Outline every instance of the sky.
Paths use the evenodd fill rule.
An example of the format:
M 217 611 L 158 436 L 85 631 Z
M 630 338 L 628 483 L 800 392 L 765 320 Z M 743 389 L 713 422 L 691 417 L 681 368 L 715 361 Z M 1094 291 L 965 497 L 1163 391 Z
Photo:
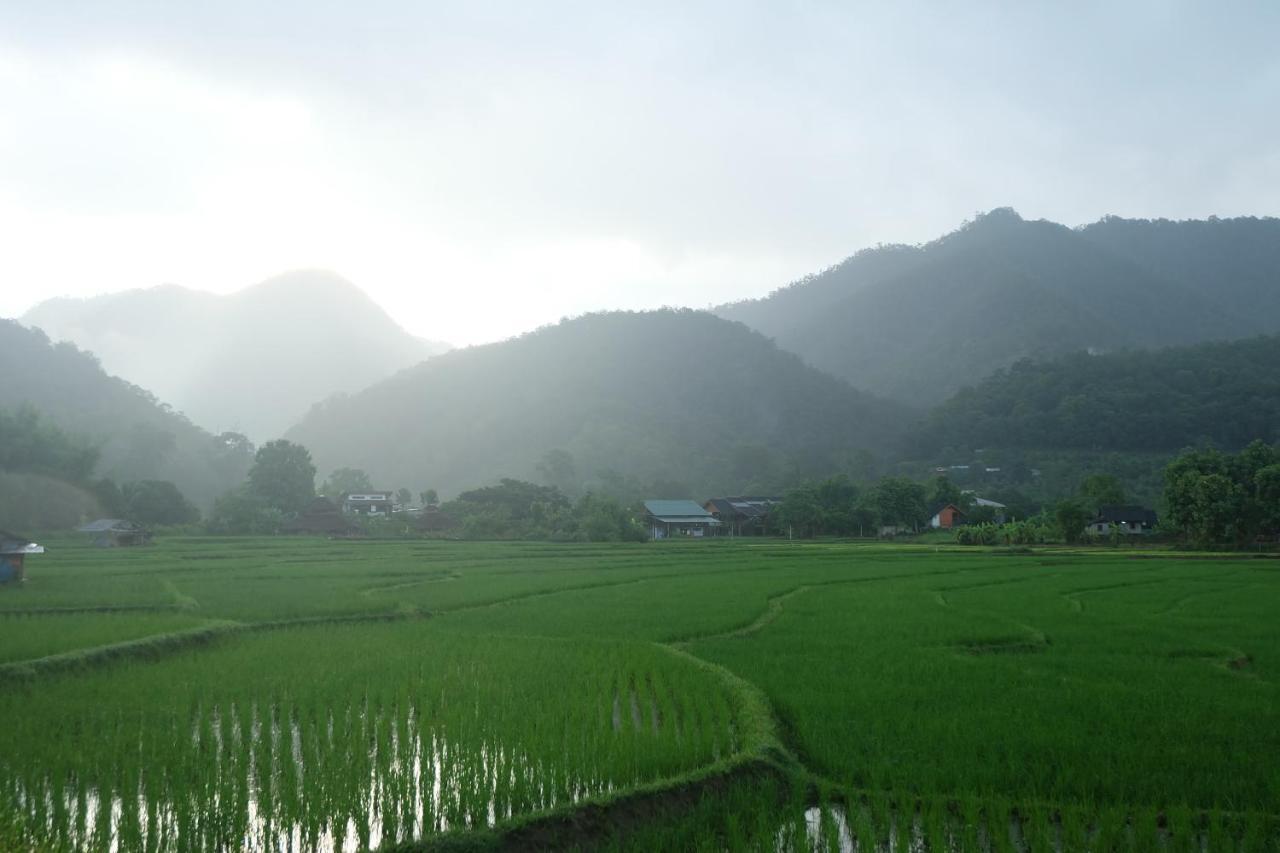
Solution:
M 0 316 L 18 316 L 47 297 L 88 295 L 171 283 L 227 294 L 292 268 L 329 268 L 356 283 L 412 333 L 461 345 L 496 340 L 587 310 L 711 305 L 760 295 L 877 243 L 926 241 L 995 206 L 1076 226 L 1109 215 L 1176 218 L 1280 214 L 1280 3 L 1246 2 L 618 3 L 244 2 L 0 2 Z

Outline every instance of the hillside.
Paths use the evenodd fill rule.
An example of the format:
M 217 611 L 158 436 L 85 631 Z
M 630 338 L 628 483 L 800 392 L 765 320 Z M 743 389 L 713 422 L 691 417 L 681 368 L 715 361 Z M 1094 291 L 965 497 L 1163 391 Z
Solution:
M 203 507 L 209 506 L 214 498 L 241 482 L 252 459 L 241 447 L 229 446 L 157 400 L 152 394 L 119 378 L 107 375 L 94 357 L 68 343 L 53 344 L 43 332 L 8 320 L 0 320 L 0 388 L 4 389 L 0 410 L 13 413 L 28 405 L 51 424 L 99 449 L 96 468 L 83 476 L 109 477 L 119 482 L 150 479 L 173 481 L 190 500 Z
M 1212 343 L 1147 351 L 1126 351 L 1094 356 L 1078 353 L 1045 361 L 1023 360 L 958 393 L 930 413 L 913 434 L 912 444 L 918 453 L 931 454 L 946 448 L 1022 447 L 1027 448 L 1120 451 L 1173 451 L 1206 441 L 1227 449 L 1237 449 L 1257 438 L 1272 444 L 1280 439 L 1280 337 L 1260 337 L 1241 341 Z
M 259 442 L 277 437 L 315 402 L 335 392 L 357 390 L 448 347 L 411 337 L 357 287 L 329 272 L 305 271 L 282 275 L 225 297 L 171 285 L 82 299 L 51 299 L 35 307 L 22 318 L 25 324 L 39 327 L 56 340 L 68 340 L 96 354 L 107 371 L 147 388 L 208 429 L 241 431 Z
M 827 474 L 848 467 L 859 451 L 887 448 L 906 416 L 899 406 L 876 399 L 811 368 L 744 326 L 695 311 L 596 314 L 565 321 L 509 341 L 451 352 L 408 369 L 358 394 L 336 398 L 319 405 L 287 436 L 311 449 L 322 476 L 343 465 L 365 469 L 382 488 L 439 489 L 444 496 L 504 477 L 556 480 L 568 488 L 598 488 L 629 479 L 662 491 L 686 490 L 688 495 L 755 488 L 777 488 L 797 473 Z M 556 474 L 539 473 L 539 466 L 551 450 L 563 451 Z
M 1044 221 L 1027 221 L 1005 208 L 980 216 L 953 233 L 922 246 L 889 246 L 863 251 L 832 268 L 777 291 L 763 299 L 720 306 L 717 314 L 752 326 L 814 365 L 877 394 L 918 404 L 935 403 L 989 373 L 1025 357 L 1045 358 L 1077 350 L 1108 351 L 1131 347 L 1156 347 L 1244 337 L 1280 330 L 1280 220 L 1247 218 L 1196 222 L 1140 221 L 1111 217 L 1079 230 Z

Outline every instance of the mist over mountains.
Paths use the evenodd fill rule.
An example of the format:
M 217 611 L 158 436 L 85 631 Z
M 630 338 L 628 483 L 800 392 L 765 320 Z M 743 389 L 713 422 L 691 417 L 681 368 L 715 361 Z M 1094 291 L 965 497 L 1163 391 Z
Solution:
M 359 288 L 331 272 L 296 270 L 225 296 L 169 285 L 81 299 L 52 298 L 36 306 L 21 318 L 23 323 L 40 328 L 54 340 L 67 340 L 97 355 L 104 369 L 152 392 L 198 424 L 213 431 L 235 430 L 259 442 L 279 436 L 318 400 L 338 391 L 354 391 L 449 347 L 411 336 Z
M 67 342 L 54 343 L 39 329 L 27 328 L 12 320 L 0 320 L 0 388 L 4 388 L 4 410 L 15 411 L 27 406 L 48 423 L 69 434 L 75 440 L 97 450 L 97 467 L 86 475 L 111 478 L 118 482 L 154 479 L 174 482 L 188 499 L 206 507 L 218 496 L 239 484 L 253 459 L 240 443 L 226 441 L 202 429 L 140 387 L 106 373 L 92 355 Z
M 707 490 L 779 489 L 796 479 L 867 463 L 859 453 L 888 451 L 907 412 L 899 405 L 875 398 L 810 367 L 759 334 L 702 311 L 668 311 L 594 314 L 566 321 L 508 341 L 451 352 L 404 371 L 357 394 L 335 398 L 316 407 L 287 437 L 310 448 L 322 473 L 342 465 L 364 469 L 385 487 L 434 488 L 446 493 L 503 477 L 539 478 L 539 465 L 549 451 L 564 451 L 573 461 L 570 488 L 610 487 L 618 492 L 623 481 L 695 494 Z
M 243 431 L 259 444 L 282 434 L 310 448 L 322 478 L 339 467 L 362 468 L 383 488 L 435 489 L 445 496 L 508 476 L 630 496 L 782 491 L 806 479 L 963 462 L 976 447 L 1042 454 L 1165 453 L 1198 441 L 1233 447 L 1254 437 L 1274 438 L 1271 372 L 1280 361 L 1277 338 L 1244 339 L 1280 331 L 1280 220 L 1251 218 L 1182 222 L 1106 219 L 1075 230 L 999 208 L 926 245 L 872 248 L 766 297 L 722 306 L 713 313 L 686 310 L 600 313 L 569 319 L 506 341 L 434 355 L 443 347 L 413 338 L 354 285 L 330 273 L 297 271 L 227 297 L 169 286 L 79 300 L 48 300 L 23 319 L 86 351 L 10 322 L 0 330 L 8 409 L 31 404 L 52 424 L 101 448 L 96 476 L 171 480 L 203 508 L 238 481 L 248 463 L 244 444 L 211 433 Z
M 1180 222 L 1107 218 L 1077 230 L 1046 221 L 1026 221 L 1011 209 L 998 209 L 979 216 L 951 234 L 921 246 L 888 246 L 865 250 L 834 267 L 783 288 L 764 298 L 721 306 L 716 313 L 759 330 L 815 366 L 873 393 L 919 405 L 930 405 L 1023 357 L 1043 358 L 1079 350 L 1102 351 L 1196 343 L 1280 331 L 1280 220 L 1247 218 Z

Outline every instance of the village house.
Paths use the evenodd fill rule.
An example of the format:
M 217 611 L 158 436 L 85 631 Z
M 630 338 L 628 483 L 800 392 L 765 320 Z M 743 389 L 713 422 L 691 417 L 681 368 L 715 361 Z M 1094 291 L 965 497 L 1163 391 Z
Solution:
M 947 503 L 934 508 L 930 514 L 929 527 L 936 529 L 951 529 L 955 527 L 962 526 L 967 523 L 967 516 L 956 504 Z
M 123 547 L 150 544 L 152 533 L 141 525 L 131 521 L 119 519 L 99 519 L 79 527 L 78 532 L 89 534 L 94 545 L 98 547 Z
M 1157 514 L 1152 510 L 1137 505 L 1113 505 L 1100 507 L 1095 517 L 1087 526 L 1088 532 L 1097 535 L 1108 535 L 1113 529 L 1125 535 L 1147 535 L 1154 532 L 1158 522 Z
M 773 508 L 782 503 L 782 497 L 746 496 L 733 496 L 721 498 L 712 498 L 703 503 L 703 507 L 733 535 L 765 535 L 768 530 L 768 517 Z
M 370 516 L 391 516 L 395 501 L 394 493 L 390 491 L 378 491 L 376 492 L 354 493 L 343 494 L 342 503 L 342 512 Z
M 722 525 L 706 508 L 691 500 L 645 500 L 644 505 L 651 536 L 654 540 L 680 536 L 704 537 Z
M 32 541 L 27 537 L 16 534 L 0 531 L 0 584 L 12 582 L 20 583 L 25 581 L 25 559 L 27 555 L 44 553 L 44 548 Z

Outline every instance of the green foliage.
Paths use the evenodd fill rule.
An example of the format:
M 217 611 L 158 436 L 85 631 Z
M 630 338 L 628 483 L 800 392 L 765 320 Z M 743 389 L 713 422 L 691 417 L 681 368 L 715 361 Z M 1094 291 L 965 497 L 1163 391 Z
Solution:
M 644 541 L 646 535 L 643 527 L 636 521 L 634 513 L 612 498 L 588 492 L 573 505 L 557 488 L 504 478 L 496 485 L 470 490 L 442 506 L 440 511 L 460 521 L 462 539 L 552 539 L 562 541 Z
M 201 516 L 199 510 L 186 499 L 173 483 L 166 481 L 145 480 L 124 484 L 120 491 L 124 514 L 127 518 L 138 523 L 160 525 L 176 525 L 197 522 Z
M 1098 355 L 1079 353 L 1043 361 L 1022 360 L 957 393 L 932 411 L 911 436 L 911 446 L 916 454 L 931 456 L 950 446 L 1169 452 L 1208 441 L 1228 449 L 1240 448 L 1255 438 L 1274 443 L 1280 435 L 1280 337 L 1261 337 L 1242 341 Z
M 928 509 L 926 487 L 903 477 L 886 477 L 878 481 L 873 490 L 875 504 L 882 524 L 916 529 L 928 521 Z
M 971 502 L 958 485 L 945 475 L 938 475 L 933 481 L 928 502 L 929 506 L 938 506 L 950 504 L 968 512 L 968 506 Z
M 1086 525 L 1094 515 L 1095 511 L 1079 498 L 1070 498 L 1059 501 L 1054 507 L 1053 516 L 1060 534 L 1064 541 L 1070 544 L 1080 541 L 1084 534 Z
M 216 501 L 206 525 L 207 532 L 223 535 L 265 534 L 278 531 L 284 519 L 283 513 L 264 498 L 245 486 L 223 496 Z
M 46 475 L 74 483 L 86 482 L 96 467 L 99 453 L 97 448 L 84 441 L 71 438 L 54 424 L 44 420 L 34 408 L 27 404 L 12 412 L 0 411 L 0 470 Z
M 1119 479 L 1111 474 L 1098 474 L 1087 475 L 1080 486 L 1080 496 L 1095 508 L 1108 505 L 1124 505 L 1127 501 L 1123 485 Z
M 770 513 L 769 522 L 775 533 L 804 537 L 823 535 L 849 536 L 874 534 L 879 517 L 879 510 L 872 497 L 862 495 L 856 486 L 841 475 L 790 491 L 785 496 L 783 502 Z
M 1260 534 L 1280 535 L 1280 450 L 1256 440 L 1239 453 L 1234 455 L 1211 449 L 1187 451 L 1176 458 L 1165 470 L 1165 501 L 1167 508 L 1164 525 L 1191 542 L 1200 545 L 1220 543 L 1246 544 Z
M 308 450 L 299 444 L 281 439 L 266 443 L 257 451 L 253 467 L 249 470 L 248 483 L 250 491 L 270 507 L 282 513 L 294 512 L 303 508 L 315 495 L 314 481 L 316 470 Z

